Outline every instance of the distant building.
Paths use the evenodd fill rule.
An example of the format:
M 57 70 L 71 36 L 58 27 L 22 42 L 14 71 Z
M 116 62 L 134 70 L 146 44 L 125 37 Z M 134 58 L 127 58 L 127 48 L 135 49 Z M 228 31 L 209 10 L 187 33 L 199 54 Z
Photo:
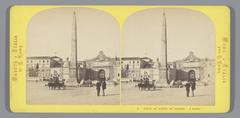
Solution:
M 170 83 L 174 80 L 179 80 L 184 81 L 188 79 L 188 72 L 192 69 L 195 73 L 196 79 L 200 82 L 205 82 L 210 83 L 214 82 L 215 74 L 215 61 L 214 59 L 200 58 L 196 56 L 195 56 L 193 52 L 190 52 L 188 56 L 186 58 L 172 62 L 168 62 L 167 67 L 168 78 L 167 82 Z M 122 59 L 122 63 L 121 67 L 122 71 L 122 80 L 125 81 L 125 79 L 134 80 L 138 80 L 142 78 L 147 76 L 150 80 L 161 80 L 160 71 L 160 64 L 159 60 L 153 62 L 151 58 L 143 57 L 145 58 L 135 57 L 127 57 L 123 58 Z
M 36 56 L 32 57 L 27 57 L 27 64 L 26 68 L 27 78 L 29 80 L 44 80 L 49 78 L 51 74 L 51 69 L 56 68 L 61 68 L 63 63 L 62 59 L 60 57 L 54 56 L 53 57 L 47 56 Z
M 143 76 L 144 70 L 150 72 L 151 68 L 152 70 L 153 63 L 152 59 L 147 57 L 122 57 L 121 60 L 121 69 L 122 79 L 128 79 L 126 80 L 122 80 L 125 81 L 129 81 L 140 80 Z
M 124 57 L 122 58 L 121 59 L 121 75 L 124 80 L 124 78 L 127 79 L 134 80 L 138 78 L 140 78 L 140 74 L 141 62 L 141 58 L 137 57 Z
M 192 70 L 195 72 L 196 79 L 200 81 L 213 82 L 215 78 L 215 61 L 214 59 L 200 58 L 196 56 L 195 56 L 193 52 L 190 52 L 188 56 L 185 58 L 184 59 L 175 61 L 176 67 L 177 71 L 177 78 L 175 79 L 182 80 L 186 80 L 188 77 L 188 73 L 191 69 Z
M 120 65 L 119 58 L 115 57 L 117 58 L 111 58 L 106 56 L 103 51 L 100 51 L 98 55 L 94 58 L 90 59 L 88 59 L 84 61 L 85 63 L 86 68 L 91 69 L 97 72 L 102 69 L 103 70 L 105 71 L 105 75 L 107 80 L 111 80 L 115 79 L 119 80 L 120 78 Z M 81 65 L 82 65 L 83 68 L 83 64 L 78 64 Z
M 122 57 L 121 59 L 117 57 L 111 58 L 106 56 L 103 51 L 100 51 L 98 55 L 94 58 L 81 61 L 77 61 L 78 76 L 78 80 L 97 79 L 98 75 L 98 71 L 102 69 L 105 71 L 105 75 L 107 80 L 114 80 L 131 81 L 135 81 L 147 76 L 151 80 L 159 80 L 160 76 L 160 63 L 158 59 L 154 62 L 151 58 L 145 57 Z M 191 51 L 186 58 L 172 62 L 168 62 L 167 67 L 168 79 L 168 83 L 174 80 L 179 80 L 184 81 L 188 79 L 188 72 L 192 69 L 195 73 L 196 79 L 200 82 L 205 82 L 210 83 L 214 82 L 215 74 L 215 59 L 200 58 L 196 56 Z M 69 59 L 63 61 L 62 58 L 56 56 L 52 57 L 48 56 L 40 56 L 36 57 L 27 57 L 27 80 L 41 80 L 48 79 L 55 70 L 59 74 L 61 78 L 68 80 L 70 79 L 70 65 L 71 63 Z
M 200 79 L 201 80 L 204 82 L 209 83 L 213 83 L 215 78 L 215 60 L 213 59 L 202 59 L 203 74 L 202 75 Z

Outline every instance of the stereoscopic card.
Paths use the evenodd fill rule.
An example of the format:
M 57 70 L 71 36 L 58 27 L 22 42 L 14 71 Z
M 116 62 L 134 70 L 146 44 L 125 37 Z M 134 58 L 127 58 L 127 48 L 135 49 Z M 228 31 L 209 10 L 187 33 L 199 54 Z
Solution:
M 230 9 L 226 6 L 127 6 L 101 5 L 95 6 L 81 5 L 83 6 L 21 5 L 11 6 L 10 15 L 10 107 L 12 112 L 29 112 L 94 113 L 223 113 L 229 111 L 230 103 Z

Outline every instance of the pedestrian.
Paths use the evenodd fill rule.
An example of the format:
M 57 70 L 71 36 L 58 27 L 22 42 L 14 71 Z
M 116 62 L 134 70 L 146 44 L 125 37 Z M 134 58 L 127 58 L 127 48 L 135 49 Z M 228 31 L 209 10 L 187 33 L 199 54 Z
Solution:
M 192 82 L 191 85 L 192 96 L 194 97 L 194 92 L 196 88 L 196 82 Z
M 103 96 L 105 96 L 106 83 L 106 81 L 103 81 L 102 84 L 102 88 Z
M 194 92 L 196 89 L 196 82 L 195 71 L 194 70 L 190 70 L 189 73 L 189 79 L 191 87 L 192 95 L 194 98 Z
M 187 97 L 189 97 L 190 87 L 191 86 L 189 81 L 188 81 L 185 86 L 186 88 L 186 93 Z
M 101 84 L 99 80 L 96 84 L 97 96 L 101 95 L 100 94 Z
M 100 89 L 102 88 L 103 94 L 104 97 L 105 95 L 105 91 L 107 84 L 106 86 L 106 81 L 105 72 L 102 68 L 100 71 L 99 69 L 98 76 L 98 80 L 100 84 Z M 100 90 L 99 91 L 100 94 Z

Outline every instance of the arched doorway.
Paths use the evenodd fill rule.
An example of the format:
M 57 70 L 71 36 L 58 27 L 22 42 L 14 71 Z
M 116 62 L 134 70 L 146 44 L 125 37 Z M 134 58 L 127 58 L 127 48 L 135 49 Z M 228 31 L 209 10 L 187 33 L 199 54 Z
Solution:
M 188 73 L 188 79 L 196 79 L 195 72 L 194 70 L 190 70 Z

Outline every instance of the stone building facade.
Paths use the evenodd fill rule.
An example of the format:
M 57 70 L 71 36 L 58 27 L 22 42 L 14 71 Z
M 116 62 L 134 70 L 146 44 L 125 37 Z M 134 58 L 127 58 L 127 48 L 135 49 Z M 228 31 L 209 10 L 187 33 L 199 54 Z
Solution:
M 52 56 L 36 56 L 32 57 L 27 57 L 27 61 L 26 70 L 27 80 L 45 80 L 49 78 L 53 73 L 53 69 L 60 68 L 62 67 L 63 62 L 61 58 L 56 56 L 50 57 Z
M 150 58 L 146 57 L 124 57 L 120 59 L 119 57 L 112 58 L 105 55 L 101 50 L 98 55 L 94 58 L 82 61 L 78 61 L 77 65 L 78 71 L 78 76 L 80 80 L 84 79 L 97 79 L 97 73 L 100 69 L 104 70 L 106 75 L 106 79 L 112 81 L 112 80 L 117 81 L 121 80 L 122 81 L 137 81 L 146 76 L 151 80 L 160 80 L 160 73 L 159 69 L 160 63 L 158 60 L 154 61 Z M 172 62 L 168 62 L 167 68 L 168 78 L 167 82 L 170 83 L 174 80 L 175 81 L 180 80 L 185 82 L 188 78 L 188 72 L 192 69 L 195 73 L 196 79 L 200 82 L 213 83 L 215 78 L 215 59 L 200 58 L 196 56 L 192 51 L 186 58 Z M 27 80 L 43 80 L 49 78 L 51 74 L 53 74 L 56 70 L 60 75 L 60 76 L 66 80 L 70 80 L 70 65 L 71 63 L 69 59 L 63 61 L 60 57 L 41 56 L 37 57 L 27 57 Z
M 177 73 L 177 76 L 176 80 L 186 80 L 188 77 L 188 73 L 191 69 L 192 70 L 195 72 L 196 79 L 201 82 L 207 82 L 209 83 L 214 82 L 215 76 L 215 61 L 214 59 L 200 58 L 196 56 L 195 55 L 193 52 L 190 52 L 188 56 L 185 58 L 181 60 L 175 61 Z
M 105 75 L 107 80 L 120 80 L 120 63 L 119 58 L 115 57 L 117 58 L 111 58 L 105 55 L 103 51 L 100 51 L 98 55 L 94 58 L 85 60 L 83 61 L 85 65 L 85 66 L 87 69 L 91 69 L 95 71 L 96 72 L 97 72 L 102 69 L 103 70 L 105 71 Z M 81 64 L 83 68 L 84 67 L 82 62 L 82 64 L 79 63 L 80 66 Z

